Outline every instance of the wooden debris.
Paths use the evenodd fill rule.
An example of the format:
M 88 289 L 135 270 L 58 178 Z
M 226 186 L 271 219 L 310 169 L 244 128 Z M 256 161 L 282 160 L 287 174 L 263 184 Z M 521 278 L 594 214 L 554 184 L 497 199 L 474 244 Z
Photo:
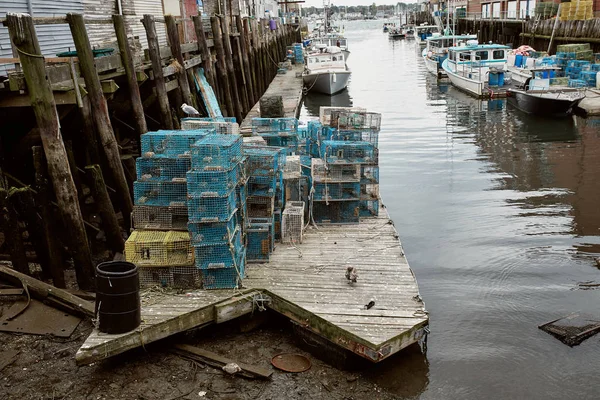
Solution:
M 80 315 L 91 317 L 95 317 L 95 309 L 94 304 L 84 300 L 62 289 L 57 288 L 40 281 L 5 266 L 0 266 L 0 279 L 10 283 L 16 286 L 22 286 L 26 285 L 31 296 L 53 307 L 68 311 Z
M 221 368 L 230 363 L 236 363 L 242 370 L 237 374 L 249 378 L 254 378 L 267 379 L 271 377 L 272 371 L 268 369 L 247 364 L 239 362 L 209 351 L 189 345 L 179 344 L 171 351 L 174 353 L 184 357 L 210 365 L 214 367 Z
M 1 353 L 0 354 L 0 371 L 1 371 L 7 366 L 11 364 L 16 360 L 18 355 L 19 355 L 20 351 L 14 350 L 6 350 Z

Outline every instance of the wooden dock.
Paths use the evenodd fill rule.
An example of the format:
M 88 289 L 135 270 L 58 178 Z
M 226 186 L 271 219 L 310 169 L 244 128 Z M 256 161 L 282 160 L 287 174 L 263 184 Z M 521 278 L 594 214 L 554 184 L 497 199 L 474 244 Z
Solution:
M 426 337 L 429 316 L 419 294 L 417 283 L 404 255 L 396 230 L 385 208 L 381 205 L 379 217 L 364 219 L 357 225 L 330 225 L 307 228 L 302 244 L 295 246 L 278 244 L 268 263 L 248 265 L 243 289 L 211 291 L 195 290 L 186 293 L 166 292 L 147 292 L 143 294 L 142 325 L 135 331 L 118 335 L 104 334 L 94 330 L 76 354 L 77 364 L 89 364 L 189 329 L 227 321 L 242 315 L 269 308 L 289 318 L 303 327 L 328 341 L 374 362 L 380 361 L 408 346 Z M 358 282 L 351 284 L 344 278 L 347 265 L 356 267 L 359 275 Z M 365 305 L 374 300 L 374 306 L 367 310 Z
M 301 110 L 302 95 L 303 81 L 300 75 L 304 67 L 302 64 L 292 65 L 292 69 L 283 74 L 276 75 L 263 96 L 282 96 L 283 100 L 284 111 L 285 117 L 291 117 L 298 118 Z M 247 114 L 240 127 L 241 133 L 246 136 L 251 135 L 252 130 L 251 126 L 252 118 L 260 117 L 259 103 L 258 101 Z

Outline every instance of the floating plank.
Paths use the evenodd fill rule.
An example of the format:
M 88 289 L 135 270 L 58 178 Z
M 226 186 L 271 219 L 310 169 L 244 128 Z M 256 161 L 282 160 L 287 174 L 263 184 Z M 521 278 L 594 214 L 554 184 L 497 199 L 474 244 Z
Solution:
M 174 346 L 173 352 L 184 357 L 200 361 L 209 365 L 217 367 L 225 366 L 226 364 L 233 363 L 237 364 L 242 370 L 238 374 L 246 377 L 267 379 L 271 377 L 272 371 L 268 369 L 244 363 L 225 357 L 213 352 L 189 345 L 179 344 Z
M 223 117 L 218 101 L 216 97 L 213 89 L 205 77 L 203 68 L 194 68 L 194 79 L 197 90 L 201 95 L 208 113 L 208 116 L 212 118 L 218 118 Z

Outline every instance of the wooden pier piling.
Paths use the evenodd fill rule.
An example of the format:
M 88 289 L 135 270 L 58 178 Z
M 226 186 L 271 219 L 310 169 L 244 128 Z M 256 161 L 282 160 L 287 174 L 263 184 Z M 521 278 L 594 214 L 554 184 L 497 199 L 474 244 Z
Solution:
M 76 268 L 78 285 L 83 289 L 90 289 L 93 285 L 94 269 L 92 264 L 91 255 L 80 207 L 77 198 L 77 193 L 73 180 L 60 130 L 56 107 L 49 79 L 46 74 L 44 58 L 42 55 L 31 16 L 27 15 L 7 14 L 7 23 L 12 42 L 16 47 L 20 55 L 21 64 L 27 85 L 29 95 L 36 119 L 48 165 L 48 170 L 54 189 L 61 214 L 72 243 L 71 249 Z
M 162 125 L 166 129 L 174 129 L 165 81 L 164 78 L 158 40 L 157 36 L 154 16 L 152 15 L 145 14 L 142 20 L 146 32 L 148 44 L 148 51 L 152 66 L 153 78 L 156 92 L 156 96 L 159 107 Z
M 94 58 L 82 14 L 69 13 L 67 17 L 77 52 L 81 73 L 84 79 L 93 111 L 92 115 L 100 142 L 104 151 L 106 162 L 116 189 L 120 204 L 120 208 L 124 219 L 128 219 L 132 211 L 133 204 L 121 161 L 119 151 L 110 119 L 108 107 L 96 69 Z
M 211 54 L 209 48 L 206 35 L 202 21 L 200 16 L 198 15 L 192 17 L 193 22 L 197 39 L 200 49 L 202 60 L 202 65 L 204 69 L 205 75 L 210 85 L 215 89 L 215 93 L 217 93 L 216 86 L 217 79 L 216 78 Z M 222 101 L 222 99 L 218 99 Z
M 250 66 L 249 55 L 249 45 L 247 36 L 246 32 L 241 16 L 237 15 L 239 16 L 235 16 L 237 29 L 240 36 L 239 38 L 240 48 L 242 55 L 243 69 L 245 80 L 245 84 L 247 96 L 247 107 L 246 111 L 249 111 L 255 103 L 254 90 Z
M 221 31 L 223 36 L 223 40 L 225 55 L 225 59 L 227 71 L 229 77 L 229 81 L 231 85 L 231 92 L 235 115 L 235 116 L 239 124 L 243 119 L 243 113 L 237 81 L 234 69 L 233 54 L 228 18 L 221 16 Z
M 214 45 L 217 57 L 217 70 L 223 93 L 228 117 L 237 117 L 234 106 L 232 93 L 232 89 L 226 65 L 226 61 L 225 50 L 222 35 L 220 18 L 213 16 L 210 19 L 212 28 Z
M 172 15 L 166 15 L 165 18 L 166 28 L 172 55 L 175 60 L 179 65 L 176 69 L 176 75 L 184 102 L 194 107 L 198 107 L 194 99 L 196 96 L 192 97 L 185 67 L 184 59 L 181 50 L 180 40 L 175 19 Z
M 124 68 L 127 80 L 129 92 L 129 98 L 131 103 L 137 134 L 142 135 L 148 131 L 147 125 L 144 114 L 144 111 L 141 99 L 133 57 L 127 37 L 123 16 L 121 15 L 113 15 L 112 17 L 120 53 L 122 64 Z M 91 161 L 95 163 L 96 161 Z

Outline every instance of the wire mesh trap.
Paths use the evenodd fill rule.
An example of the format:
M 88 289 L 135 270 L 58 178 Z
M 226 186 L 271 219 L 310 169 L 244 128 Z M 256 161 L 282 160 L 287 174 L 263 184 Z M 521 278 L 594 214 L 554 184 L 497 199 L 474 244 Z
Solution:
M 239 125 L 235 122 L 235 118 L 224 118 L 224 121 L 212 121 L 206 118 L 185 118 L 181 120 L 181 124 L 182 130 L 210 129 L 217 133 L 222 134 L 239 134 Z
M 278 147 L 260 146 L 245 146 L 243 150 L 244 154 L 247 158 L 246 164 L 246 169 L 249 176 L 271 176 L 284 169 L 286 161 L 286 154 L 283 148 Z
M 202 223 L 189 223 L 188 228 L 191 238 L 192 245 L 223 244 L 231 241 L 236 230 L 238 219 L 235 212 L 228 221 L 224 222 Z
M 295 244 L 302 243 L 304 226 L 304 202 L 298 202 L 294 201 L 287 204 L 285 209 L 282 214 L 281 237 L 282 243 L 290 243 Z
M 241 135 L 233 135 L 211 134 L 199 140 L 191 146 L 192 170 L 202 170 L 211 169 L 214 167 L 219 167 L 228 170 L 237 166 L 242 160 L 242 145 L 243 141 Z
M 314 182 L 359 182 L 361 175 L 361 164 L 335 164 L 329 165 L 324 162 L 324 160 L 318 158 L 314 158 L 311 160 L 312 166 L 312 178 Z
M 239 266 L 242 260 L 243 247 L 241 233 L 238 226 L 235 232 L 232 239 L 224 243 L 214 244 L 199 245 L 194 246 L 195 260 L 195 266 L 199 269 L 205 270 L 219 268 L 233 268 Z
M 185 178 L 173 178 L 173 181 L 134 181 L 134 199 L 135 205 L 158 206 L 168 206 L 185 204 L 187 197 L 187 184 Z
M 189 156 L 190 149 L 193 143 L 215 131 L 211 129 L 195 129 L 197 130 L 179 131 L 161 130 L 147 133 L 142 135 L 140 139 L 141 145 L 141 154 L 143 158 L 164 157 L 175 158 L 185 156 Z
M 154 266 L 158 267 L 171 266 L 183 266 L 193 264 L 194 258 L 190 241 L 189 233 L 186 231 L 136 231 L 132 232 L 125 244 L 125 260 L 140 266 Z
M 134 229 L 161 230 L 187 230 L 188 214 L 187 205 L 185 202 L 181 204 L 170 206 L 141 206 L 137 205 L 133 207 L 132 220 Z
M 188 196 L 188 214 L 190 222 L 221 222 L 228 221 L 233 213 L 236 211 L 236 191 L 232 190 L 229 194 L 222 196 L 206 194 L 199 196 Z
M 289 117 L 282 118 L 252 118 L 252 131 L 253 135 L 269 132 L 287 132 L 296 133 L 298 129 L 298 119 Z
M 160 286 L 164 288 L 187 289 L 200 288 L 202 285 L 202 272 L 194 266 L 154 267 L 142 266 L 138 266 L 140 286 L 144 288 Z
M 337 111 L 354 112 L 365 112 L 366 110 L 365 108 L 357 107 L 339 107 L 331 106 L 329 107 L 320 107 L 319 114 L 320 114 L 319 119 L 320 123 L 324 125 L 330 125 L 331 121 L 331 114 Z
M 378 163 L 378 153 L 375 147 L 371 143 L 365 142 L 351 142 L 327 140 L 321 143 L 320 153 L 322 158 L 328 163 L 352 163 L 361 164 Z
M 589 315 L 574 313 L 569 315 L 541 325 L 538 328 L 552 335 L 567 345 L 572 347 L 580 344 L 588 338 L 600 332 L 600 320 Z
M 191 169 L 191 162 L 190 158 L 177 158 L 155 157 L 148 158 L 140 157 L 136 160 L 137 181 L 170 181 L 174 178 L 186 178 L 186 173 Z
M 237 268 L 216 268 L 204 270 L 202 272 L 202 287 L 205 289 L 231 289 L 240 288 L 242 285 L 242 280 L 245 276 L 245 270 L 246 260 L 245 251 L 242 251 L 241 260 Z

